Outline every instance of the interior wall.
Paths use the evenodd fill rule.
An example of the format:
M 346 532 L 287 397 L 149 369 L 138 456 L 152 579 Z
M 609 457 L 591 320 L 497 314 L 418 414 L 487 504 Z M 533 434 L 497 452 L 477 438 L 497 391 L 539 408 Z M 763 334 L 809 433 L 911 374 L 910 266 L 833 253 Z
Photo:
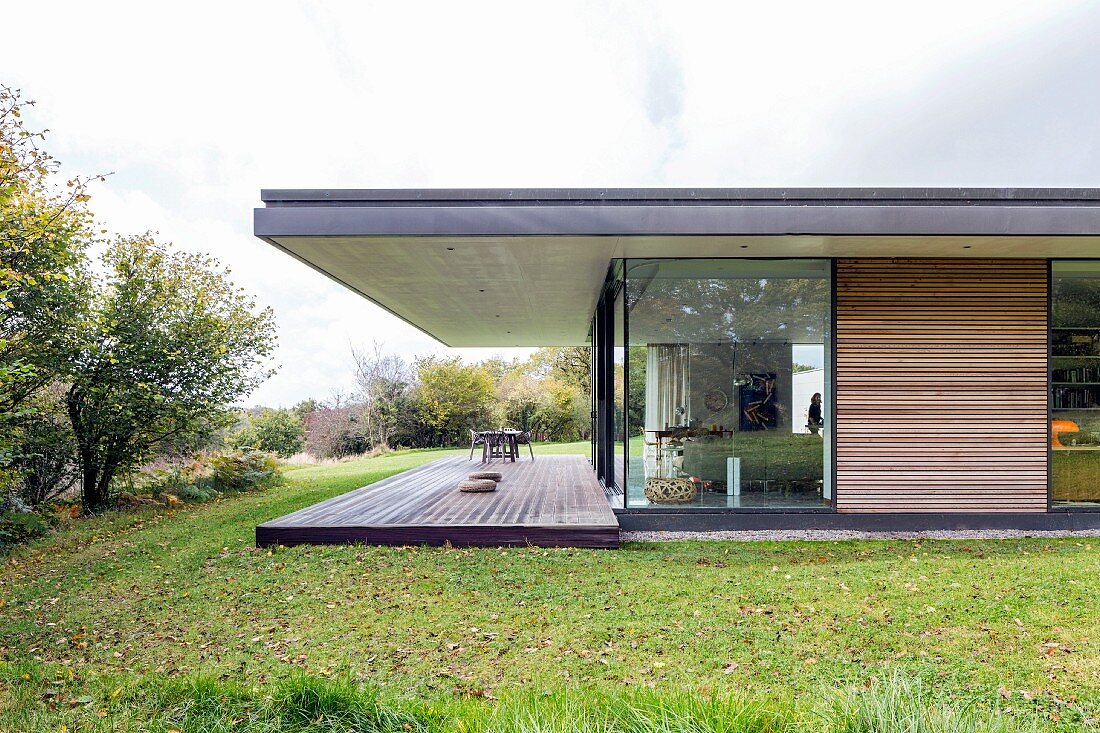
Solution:
M 713 344 L 693 344 L 691 348 L 689 404 L 691 418 L 704 425 L 719 424 L 729 429 L 737 424 L 738 407 L 736 389 L 733 385 L 734 369 L 734 345 L 729 343 L 715 343 Z M 728 400 L 725 409 L 715 411 L 710 410 L 706 404 L 706 394 L 713 390 L 721 390 Z
M 792 420 L 797 417 L 798 407 L 792 405 L 792 348 L 790 344 L 776 343 L 734 344 L 726 343 L 696 344 L 691 345 L 689 388 L 690 417 L 706 427 L 713 424 L 722 425 L 727 429 L 736 429 L 740 414 L 739 390 L 735 382 L 738 374 L 755 373 L 775 373 L 778 411 L 778 429 L 790 432 Z M 712 410 L 706 405 L 708 392 L 721 389 L 727 399 L 727 406 L 720 410 Z

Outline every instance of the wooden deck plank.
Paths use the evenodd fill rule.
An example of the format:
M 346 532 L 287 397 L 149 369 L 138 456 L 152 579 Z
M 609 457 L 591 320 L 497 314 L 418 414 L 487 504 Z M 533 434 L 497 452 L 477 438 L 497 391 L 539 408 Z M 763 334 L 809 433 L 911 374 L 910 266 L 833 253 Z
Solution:
M 539 456 L 535 461 L 495 462 L 487 469 L 500 471 L 504 476 L 495 492 L 465 495 L 457 490 L 457 483 L 473 471 L 487 468 L 462 456 L 444 458 L 259 525 L 256 529 L 257 545 L 357 543 L 406 545 L 447 543 L 464 546 L 532 545 L 552 546 L 618 547 L 618 524 L 605 493 L 584 458 L 577 456 Z

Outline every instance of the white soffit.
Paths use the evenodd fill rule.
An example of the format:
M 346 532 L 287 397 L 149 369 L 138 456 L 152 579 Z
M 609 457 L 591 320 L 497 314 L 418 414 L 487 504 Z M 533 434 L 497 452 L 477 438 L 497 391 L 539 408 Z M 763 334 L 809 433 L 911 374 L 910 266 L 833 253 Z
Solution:
M 1100 258 L 1100 236 L 931 236 L 881 235 L 859 236 L 776 235 L 768 236 L 638 236 L 621 238 L 621 256 L 634 258 L 687 257 L 883 257 L 915 258 L 926 257 L 1027 258 Z
M 370 299 L 448 345 L 467 347 L 552 346 L 585 344 L 599 291 L 612 258 L 727 257 L 883 257 L 1100 258 L 1100 236 L 839 236 L 781 235 L 777 236 L 631 236 L 401 237 L 277 237 L 271 240 L 295 256 Z
M 278 237 L 273 240 L 283 249 L 452 347 L 555 346 L 585 344 L 598 294 L 618 242 L 616 237 L 527 237 L 505 238 L 389 237 Z

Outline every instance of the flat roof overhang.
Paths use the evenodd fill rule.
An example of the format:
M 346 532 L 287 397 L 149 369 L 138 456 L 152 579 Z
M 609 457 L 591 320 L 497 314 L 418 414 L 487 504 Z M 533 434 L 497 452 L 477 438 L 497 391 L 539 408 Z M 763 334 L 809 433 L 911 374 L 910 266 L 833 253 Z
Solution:
M 532 346 L 584 344 L 592 314 L 610 259 L 620 257 L 1100 257 L 1100 189 L 919 189 L 506 189 L 262 190 L 265 207 L 256 209 L 253 233 L 450 346 Z

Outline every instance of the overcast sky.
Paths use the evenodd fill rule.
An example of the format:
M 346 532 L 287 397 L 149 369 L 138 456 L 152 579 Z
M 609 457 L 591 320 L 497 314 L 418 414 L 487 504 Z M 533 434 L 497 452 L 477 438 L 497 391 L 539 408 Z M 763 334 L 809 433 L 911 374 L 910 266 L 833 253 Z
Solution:
M 184 248 L 211 252 L 233 268 L 234 278 L 277 312 L 280 372 L 247 401 L 284 406 L 352 386 L 350 348 L 378 340 L 404 356 L 450 350 L 251 236 L 251 217 L 262 187 L 775 186 L 1100 186 L 1100 2 L 992 2 L 582 3 L 239 3 L 57 3 L 40 0 L 5 10 L 0 79 L 39 102 L 31 124 L 51 128 L 48 148 L 70 173 L 114 173 L 94 190 L 93 209 L 111 232 L 155 231 Z M 481 358 L 494 352 L 458 350 L 466 358 Z

